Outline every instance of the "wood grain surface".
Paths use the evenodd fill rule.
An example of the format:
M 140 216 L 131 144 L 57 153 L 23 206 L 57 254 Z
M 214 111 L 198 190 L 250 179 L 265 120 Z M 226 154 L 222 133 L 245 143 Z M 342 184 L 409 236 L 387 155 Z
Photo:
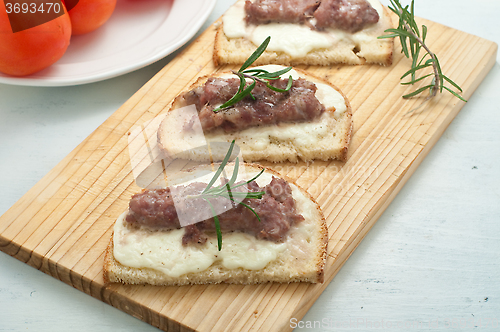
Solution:
M 433 146 L 464 104 L 450 94 L 444 94 L 414 112 L 408 113 L 422 103 L 422 99 L 403 100 L 400 96 L 416 88 L 400 86 L 400 77 L 411 65 L 397 50 L 392 67 L 362 66 L 303 67 L 316 75 L 328 79 L 344 92 L 352 103 L 354 129 L 347 162 L 323 162 L 288 164 L 264 164 L 296 180 L 318 201 L 325 215 L 329 229 L 329 244 L 325 283 L 320 285 L 300 283 L 290 284 L 266 284 L 251 286 L 223 285 L 168 287 L 104 285 L 102 278 L 103 253 L 108 243 L 114 221 L 126 209 L 130 196 L 139 190 L 134 181 L 127 149 L 129 132 L 162 113 L 173 97 L 194 82 L 198 76 L 230 68 L 214 68 L 211 59 L 215 28 L 211 26 L 136 93 L 96 130 L 29 191 L 0 218 L 0 250 L 82 291 L 166 331 L 242 331 L 251 330 L 274 331 L 291 330 L 290 318 L 300 319 L 315 301 Z M 494 64 L 497 50 L 495 43 L 419 18 L 419 23 L 429 26 L 428 44 L 439 57 L 444 73 L 463 87 L 465 99 L 469 98 Z

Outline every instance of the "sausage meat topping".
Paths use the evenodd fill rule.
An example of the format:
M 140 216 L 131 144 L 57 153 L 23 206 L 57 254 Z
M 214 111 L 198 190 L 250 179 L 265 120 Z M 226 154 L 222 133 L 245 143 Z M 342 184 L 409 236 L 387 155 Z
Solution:
M 260 239 L 278 242 L 284 240 L 288 231 L 294 224 L 304 220 L 303 216 L 297 212 L 290 185 L 283 179 L 273 177 L 269 184 L 262 188 L 254 181 L 249 183 L 247 190 L 252 192 L 265 191 L 261 199 L 245 199 L 241 202 L 251 207 L 260 216 L 260 221 L 251 210 L 239 204 L 228 210 L 218 215 L 221 231 L 226 232 L 238 231 L 250 234 Z M 186 186 L 180 186 L 173 188 L 146 190 L 133 196 L 129 204 L 129 210 L 125 219 L 129 225 L 159 231 L 181 228 L 178 215 L 178 209 L 185 209 L 194 220 L 210 210 L 208 203 L 203 198 L 192 198 L 202 192 L 206 185 L 197 181 Z M 213 217 L 185 226 L 186 231 L 183 237 L 183 245 L 206 242 L 208 233 L 216 231 Z M 211 205 L 227 204 L 227 199 L 218 198 L 210 199 Z M 176 191 L 175 199 L 172 190 Z
M 379 14 L 371 5 L 367 0 L 261 0 L 251 1 L 247 0 L 245 3 L 246 23 L 251 24 L 264 24 L 272 22 L 297 23 L 305 23 L 317 30 L 322 30 L 326 28 L 330 28 L 339 29 L 353 33 L 361 30 L 365 27 L 378 22 L 379 18 Z M 315 22 L 311 20 L 311 18 L 315 18 Z
M 210 77 L 205 84 L 185 93 L 181 97 L 186 105 L 195 104 L 202 127 L 205 132 L 220 128 L 227 132 L 239 131 L 251 127 L 276 124 L 282 122 L 296 122 L 312 120 L 318 117 L 325 111 L 325 107 L 319 102 L 315 95 L 317 88 L 315 84 L 302 78 L 294 79 L 291 89 L 287 92 L 277 92 L 268 88 L 263 82 L 257 82 L 251 94 L 254 98 L 248 96 L 231 107 L 218 112 L 212 112 L 215 108 L 228 100 L 237 93 L 240 83 L 239 78 L 216 78 Z M 270 81 L 272 85 L 280 89 L 285 89 L 288 82 L 287 78 Z M 184 129 L 189 130 L 193 122 L 188 122 Z

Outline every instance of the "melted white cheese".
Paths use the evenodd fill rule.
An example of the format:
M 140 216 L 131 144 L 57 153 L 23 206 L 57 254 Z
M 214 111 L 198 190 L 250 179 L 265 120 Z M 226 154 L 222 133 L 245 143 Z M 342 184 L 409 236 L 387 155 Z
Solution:
M 307 147 L 315 144 L 332 133 L 334 129 L 329 120 L 330 114 L 325 112 L 319 119 L 313 122 L 289 123 L 284 123 L 276 125 L 263 127 L 251 127 L 236 133 L 227 133 L 223 135 L 231 139 L 236 139 L 239 141 L 244 141 L 246 146 L 255 151 L 261 151 L 265 150 L 276 141 L 290 143 L 297 147 Z M 207 141 L 215 141 L 220 140 L 220 132 L 212 132 L 206 134 Z
M 256 26 L 248 35 L 248 39 L 255 45 L 260 45 L 268 36 L 272 36 L 267 49 L 274 51 L 280 51 L 290 55 L 293 57 L 302 57 L 307 55 L 311 50 L 329 48 L 334 45 L 335 39 L 328 34 L 320 34 L 306 26 L 302 25 L 287 23 L 268 23 L 270 24 Z
M 243 38 L 247 39 L 257 46 L 261 44 L 268 36 L 271 36 L 271 40 L 266 50 L 275 51 L 280 51 L 293 57 L 303 57 L 310 51 L 334 47 L 335 43 L 341 40 L 349 40 L 355 43 L 364 42 L 373 40 L 374 31 L 377 31 L 378 24 L 373 25 L 355 33 L 351 33 L 335 29 L 326 29 L 322 31 L 311 30 L 307 25 L 288 23 L 271 23 L 259 25 L 246 25 L 245 18 L 244 1 L 239 1 L 222 16 L 224 34 L 229 38 Z M 378 0 L 368 0 L 372 6 L 378 13 L 381 18 L 383 14 L 383 8 L 381 4 Z
M 261 270 L 272 261 L 276 260 L 279 254 L 287 250 L 296 257 L 307 259 L 311 252 L 310 233 L 314 230 L 314 226 L 305 222 L 300 223 L 292 229 L 288 238 L 285 242 L 281 243 L 257 239 L 253 236 L 242 233 L 229 233 L 223 235 L 223 250 L 217 251 L 217 238 L 211 238 L 202 246 L 196 245 L 182 246 L 182 240 L 184 229 L 154 232 L 128 228 L 124 223 L 125 212 L 116 221 L 114 228 L 114 256 L 117 261 L 126 266 L 136 268 L 148 268 L 156 270 L 172 277 L 177 277 L 188 273 L 204 271 L 217 261 L 229 269 L 241 268 L 251 270 Z M 311 220 L 313 212 L 309 201 L 296 186 L 292 185 L 293 195 L 296 200 L 298 210 L 307 220 Z M 257 180 L 260 186 L 264 186 L 271 181 L 272 175 L 264 173 Z M 209 174 L 191 181 L 208 181 L 213 174 Z M 238 172 L 247 179 L 253 177 L 256 173 L 248 173 Z

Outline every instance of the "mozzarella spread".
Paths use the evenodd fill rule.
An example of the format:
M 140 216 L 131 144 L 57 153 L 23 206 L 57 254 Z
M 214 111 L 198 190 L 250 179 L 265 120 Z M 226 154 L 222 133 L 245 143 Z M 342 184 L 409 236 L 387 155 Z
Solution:
M 124 220 L 126 212 L 121 215 L 115 223 L 113 239 L 114 245 L 113 253 L 116 260 L 125 266 L 136 268 L 147 268 L 156 270 L 172 277 L 178 277 L 188 273 L 204 271 L 216 262 L 220 262 L 225 268 L 232 269 L 241 268 L 251 270 L 259 270 L 265 268 L 267 264 L 277 259 L 280 254 L 287 251 L 299 259 L 308 259 L 313 251 L 310 235 L 314 230 L 315 225 L 306 221 L 314 219 L 313 214 L 316 208 L 306 196 L 294 185 L 290 184 L 297 207 L 297 212 L 303 215 L 306 220 L 292 227 L 286 241 L 279 243 L 258 239 L 251 235 L 237 232 L 223 234 L 223 245 L 222 250 L 218 251 L 216 237 L 211 238 L 203 245 L 182 246 L 182 238 L 184 234 L 184 229 L 178 229 L 155 232 L 143 229 L 134 229 L 127 227 Z M 264 173 L 256 180 L 260 186 L 264 186 L 272 180 L 272 174 Z M 255 171 L 249 172 L 239 171 L 239 177 L 251 178 L 257 174 Z M 208 174 L 189 182 L 198 181 L 208 182 L 213 174 Z
M 271 40 L 266 50 L 275 51 L 280 51 L 291 56 L 296 58 L 306 56 L 310 51 L 329 48 L 333 47 L 338 42 L 344 40 L 351 40 L 356 46 L 360 42 L 372 41 L 375 33 L 375 37 L 380 35 L 378 23 L 364 29 L 355 33 L 351 33 L 336 29 L 326 29 L 322 31 L 311 30 L 308 26 L 302 24 L 286 23 L 271 23 L 259 25 L 246 25 L 245 18 L 244 1 L 239 1 L 222 16 L 224 34 L 229 38 L 244 38 L 258 46 L 269 36 L 271 36 Z M 383 8 L 381 4 L 378 0 L 368 0 L 372 6 L 378 13 L 381 18 L 383 14 Z

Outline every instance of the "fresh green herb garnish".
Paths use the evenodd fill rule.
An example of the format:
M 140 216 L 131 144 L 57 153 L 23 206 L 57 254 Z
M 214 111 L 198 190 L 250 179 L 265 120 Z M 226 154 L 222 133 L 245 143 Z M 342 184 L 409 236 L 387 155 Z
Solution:
M 215 225 L 218 243 L 218 250 L 220 251 L 222 247 L 222 234 L 219 219 L 215 210 L 212 204 L 209 200 L 209 198 L 216 197 L 223 197 L 228 199 L 235 203 L 237 203 L 249 209 L 258 219 L 260 222 L 260 218 L 254 209 L 248 205 L 242 202 L 244 198 L 253 199 L 260 199 L 265 193 L 265 191 L 254 192 L 244 191 L 235 191 L 236 188 L 246 185 L 258 178 L 264 171 L 264 168 L 255 176 L 251 180 L 241 182 L 236 184 L 236 180 L 239 172 L 239 158 L 236 157 L 232 175 L 229 181 L 218 186 L 213 186 L 216 181 L 222 173 L 230 158 L 234 147 L 235 141 L 233 140 L 223 160 L 212 178 L 201 194 L 192 196 L 193 197 L 199 197 L 205 200 L 209 205 L 212 211 Z M 234 201 L 236 197 L 238 201 Z
M 388 29 L 384 31 L 390 33 L 377 38 L 390 38 L 399 37 L 401 43 L 402 51 L 407 58 L 411 58 L 412 62 L 411 69 L 406 72 L 401 78 L 402 79 L 410 75 L 411 81 L 402 83 L 404 85 L 412 85 L 428 77 L 432 76 L 432 80 L 430 84 L 424 86 L 411 93 L 404 95 L 403 98 L 411 98 L 429 89 L 429 95 L 426 101 L 436 96 L 438 92 L 442 93 L 443 89 L 448 91 L 461 100 L 467 102 L 458 93 L 443 85 L 445 80 L 462 93 L 461 87 L 443 74 L 437 56 L 428 47 L 425 43 L 427 32 L 427 27 L 423 24 L 421 33 L 415 20 L 414 11 L 414 0 L 412 0 L 411 5 L 403 7 L 398 0 L 391 0 L 392 7 L 388 8 L 399 17 L 399 23 L 397 29 Z M 434 72 L 417 78 L 416 73 L 420 70 L 431 66 Z M 425 52 L 421 57 L 420 54 L 423 48 Z
M 266 85 L 270 89 L 274 91 L 283 93 L 289 91 L 293 84 L 293 80 L 291 74 L 289 77 L 288 83 L 285 89 L 280 89 L 273 86 L 268 82 L 271 80 L 275 80 L 279 79 L 281 75 L 286 73 L 292 69 L 291 66 L 275 72 L 269 72 L 263 69 L 246 69 L 249 67 L 260 57 L 267 47 L 270 41 L 270 37 L 267 37 L 266 39 L 245 62 L 238 71 L 234 71 L 232 72 L 240 78 L 240 85 L 237 93 L 229 100 L 213 110 L 213 112 L 217 112 L 229 107 L 232 106 L 246 97 L 249 96 L 254 99 L 251 93 L 256 84 L 257 81 Z M 247 78 L 252 80 L 252 83 L 245 88 Z

